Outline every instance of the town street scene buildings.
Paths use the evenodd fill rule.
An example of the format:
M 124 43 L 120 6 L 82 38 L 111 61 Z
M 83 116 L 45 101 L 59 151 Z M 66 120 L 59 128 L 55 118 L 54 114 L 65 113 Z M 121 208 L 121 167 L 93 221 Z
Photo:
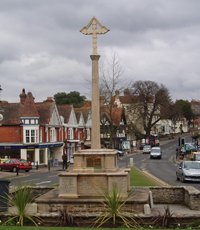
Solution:
M 0 101 L 0 108 L 3 119 L 0 122 L 0 158 L 21 158 L 43 166 L 49 164 L 54 165 L 62 161 L 62 157 L 63 153 L 67 155 L 68 162 L 73 163 L 73 155 L 77 150 L 91 147 L 91 102 L 87 100 L 81 108 L 74 108 L 73 105 L 57 105 L 52 97 L 47 97 L 47 99 L 41 102 L 37 102 L 34 95 L 30 92 L 26 92 L 23 88 L 17 102 Z M 127 89 L 120 95 L 117 90 L 112 100 L 112 109 L 104 103 L 103 96 L 100 97 L 100 128 L 101 146 L 105 148 L 113 148 L 130 152 L 139 147 L 145 140 L 137 139 L 135 131 L 131 129 L 131 125 L 135 122 L 139 130 L 144 133 L 140 120 L 136 113 L 132 109 L 132 97 Z M 183 118 L 174 124 L 172 120 L 168 119 L 164 119 L 159 121 L 152 130 L 152 135 L 163 136 L 181 133 L 180 127 L 182 127 L 182 132 L 188 132 L 189 128 L 185 118 Z M 198 116 L 194 122 L 197 131 L 198 129 Z

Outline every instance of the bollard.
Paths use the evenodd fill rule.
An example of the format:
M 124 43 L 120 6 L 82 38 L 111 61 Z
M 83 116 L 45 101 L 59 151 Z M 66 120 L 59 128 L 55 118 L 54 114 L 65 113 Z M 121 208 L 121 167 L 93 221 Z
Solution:
M 50 171 L 50 159 L 48 162 L 48 171 Z
M 17 165 L 16 170 L 16 174 L 18 177 L 19 173 L 19 167 Z
M 39 169 L 38 160 L 36 163 L 36 170 L 38 170 Z
M 133 158 L 130 158 L 130 165 L 132 168 L 133 164 Z

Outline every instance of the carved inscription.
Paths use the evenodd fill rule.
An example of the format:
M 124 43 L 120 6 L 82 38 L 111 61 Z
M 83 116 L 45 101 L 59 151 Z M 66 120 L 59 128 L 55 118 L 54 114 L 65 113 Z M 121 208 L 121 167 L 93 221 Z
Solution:
M 87 157 L 86 162 L 86 167 L 101 168 L 102 164 L 101 166 L 101 158 L 100 157 L 90 156 L 91 157 Z
M 77 185 L 76 177 L 68 177 L 64 178 L 64 179 L 60 181 L 60 191 L 62 191 L 62 193 L 68 193 L 66 194 L 76 193 Z

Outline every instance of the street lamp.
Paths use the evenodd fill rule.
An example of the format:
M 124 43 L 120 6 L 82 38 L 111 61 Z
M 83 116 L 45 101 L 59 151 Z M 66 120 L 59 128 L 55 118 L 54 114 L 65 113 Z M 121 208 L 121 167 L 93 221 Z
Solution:
M 3 119 L 3 116 L 1 112 L 3 112 L 3 111 L 0 107 L 0 121 L 4 120 Z M 0 103 L 1 101 L 1 91 L 3 90 L 0 84 Z

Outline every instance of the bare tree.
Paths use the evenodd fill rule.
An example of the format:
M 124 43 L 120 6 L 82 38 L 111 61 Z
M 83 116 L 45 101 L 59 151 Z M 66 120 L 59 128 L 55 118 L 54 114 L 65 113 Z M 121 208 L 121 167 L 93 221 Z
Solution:
M 123 73 L 123 71 L 118 58 L 117 58 L 116 54 L 113 54 L 112 58 L 108 60 L 106 67 L 102 65 L 101 72 L 100 85 L 100 89 L 101 101 L 103 100 L 104 107 L 101 106 L 101 114 L 103 114 L 103 116 L 101 120 L 101 126 L 103 130 L 107 130 L 105 131 L 110 134 L 108 135 L 111 146 L 113 149 L 114 147 L 114 138 L 116 134 L 116 130 L 117 128 L 115 124 L 114 123 L 114 114 L 113 110 L 117 108 L 116 107 L 114 103 L 114 98 L 113 98 L 116 92 L 122 90 L 121 82 L 121 78 Z M 104 122 L 108 122 L 109 119 L 109 125 Z M 102 119 L 106 117 L 108 119 Z M 102 101 L 101 104 L 102 106 Z
M 101 70 L 100 87 L 100 95 L 103 95 L 104 97 L 105 103 L 110 103 L 111 99 L 115 94 L 115 91 L 118 90 L 122 90 L 121 83 L 121 79 L 123 72 L 122 67 L 116 54 L 113 54 L 113 55 L 108 61 L 106 65 L 102 66 Z
M 136 114 L 140 119 L 140 121 L 146 134 L 146 135 L 150 135 L 152 129 L 155 125 L 160 119 L 168 117 L 169 109 L 170 104 L 171 106 L 171 100 L 168 89 L 163 85 L 159 85 L 156 83 L 152 81 L 136 81 L 132 86 L 132 94 L 134 99 L 133 102 L 132 107 L 133 107 Z

